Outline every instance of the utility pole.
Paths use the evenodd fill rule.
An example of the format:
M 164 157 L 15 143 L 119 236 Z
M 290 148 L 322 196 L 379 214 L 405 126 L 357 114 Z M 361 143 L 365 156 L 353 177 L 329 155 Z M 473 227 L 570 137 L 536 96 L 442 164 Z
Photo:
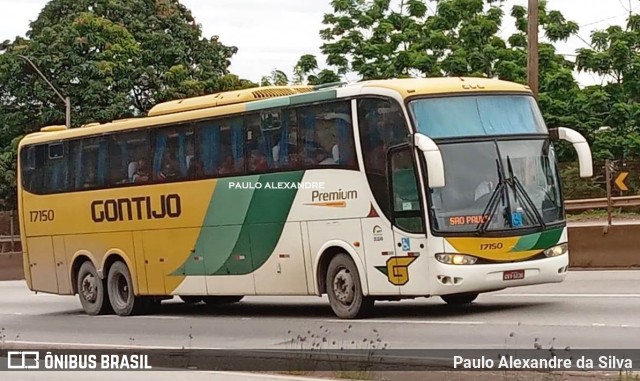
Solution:
M 538 36 L 538 21 L 539 17 L 538 0 L 528 0 L 528 63 L 527 67 L 528 77 L 528 83 L 535 97 L 538 98 L 539 82 Z
M 65 104 L 66 126 L 69 130 L 71 127 L 71 102 L 70 97 L 63 97 L 61 93 L 58 90 L 47 78 L 37 67 L 30 59 L 22 55 L 16 55 L 20 58 L 27 62 L 40 76 L 50 87 L 63 102 Z
M 605 164 L 606 191 L 607 193 L 607 226 L 612 226 L 612 189 L 611 185 L 613 178 L 613 174 L 616 170 L 615 163 L 608 159 L 606 159 Z

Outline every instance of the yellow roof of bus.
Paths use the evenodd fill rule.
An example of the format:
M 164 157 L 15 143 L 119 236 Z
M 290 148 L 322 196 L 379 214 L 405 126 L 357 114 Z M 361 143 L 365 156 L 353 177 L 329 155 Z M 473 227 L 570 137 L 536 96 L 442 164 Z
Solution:
M 308 86 L 273 86 L 233 91 L 161 103 L 152 108 L 147 117 L 124 119 L 102 124 L 91 123 L 79 128 L 66 129 L 62 126 L 49 126 L 27 136 L 21 141 L 20 145 L 67 139 L 145 127 L 169 125 L 189 121 L 242 113 L 247 111 L 247 105 L 251 104 L 253 110 L 261 109 L 263 104 L 265 108 L 273 107 L 274 101 L 283 105 L 287 102 L 277 102 L 277 99 L 293 99 L 297 97 L 307 101 L 335 98 L 336 87 L 316 90 Z M 531 93 L 527 86 L 515 83 L 485 78 L 470 78 L 449 77 L 445 78 L 413 78 L 364 81 L 345 86 L 360 86 L 395 90 L 404 98 L 421 95 L 454 94 L 474 92 L 520 92 Z

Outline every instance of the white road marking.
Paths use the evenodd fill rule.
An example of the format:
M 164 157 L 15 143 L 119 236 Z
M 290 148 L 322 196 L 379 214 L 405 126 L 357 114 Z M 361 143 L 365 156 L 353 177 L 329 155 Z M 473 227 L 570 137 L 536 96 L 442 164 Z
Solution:
M 153 315 L 139 315 L 135 316 L 129 316 L 125 319 L 149 319 L 170 320 L 174 320 L 183 319 L 184 317 L 173 316 Z M 107 318 L 116 319 L 121 317 L 115 315 L 100 315 L 94 316 L 80 313 L 82 314 L 77 314 L 72 316 L 81 317 L 88 317 L 93 319 L 98 318 Z
M 522 293 L 518 294 L 510 293 L 505 293 L 501 294 L 495 294 L 490 296 L 505 297 L 558 297 L 565 298 L 580 297 L 603 298 L 613 297 L 616 298 L 640 298 L 640 294 L 598 294 L 576 293 L 545 293 Z
M 348 320 L 350 321 L 339 319 L 329 319 L 324 321 L 334 323 L 347 323 L 351 324 L 368 323 L 395 324 L 412 324 L 451 325 L 479 325 L 486 324 L 486 322 L 472 321 L 451 321 L 429 320 L 384 320 L 378 319 L 356 320 Z
M 5 340 L 3 344 L 16 345 L 50 346 L 59 349 L 78 349 L 82 348 L 101 349 L 107 349 L 111 348 L 116 349 L 153 349 L 176 350 L 184 349 L 197 350 L 195 349 L 202 350 L 202 349 L 209 350 L 221 350 L 219 349 L 234 350 L 231 348 L 207 347 L 194 347 L 192 346 L 187 348 L 183 346 L 160 346 L 142 345 L 120 344 L 109 344 L 87 343 L 75 343 L 55 342 L 33 341 L 17 341 Z

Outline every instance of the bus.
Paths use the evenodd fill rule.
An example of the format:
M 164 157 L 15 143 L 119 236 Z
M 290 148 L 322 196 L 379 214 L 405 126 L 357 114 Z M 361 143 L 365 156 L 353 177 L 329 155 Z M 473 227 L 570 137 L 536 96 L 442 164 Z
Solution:
M 157 104 L 143 117 L 67 129 L 63 126 L 49 126 L 27 136 L 19 143 L 18 196 L 25 279 L 31 291 L 78 296 L 85 313 L 92 315 L 114 313 L 121 316 L 148 313 L 157 303 L 178 297 L 186 303 L 226 304 L 239 302 L 244 296 L 326 295 L 336 316 L 345 320 L 369 315 L 376 301 L 438 296 L 449 305 L 469 305 L 482 293 L 513 287 L 563 281 L 568 271 L 568 241 L 561 184 L 553 145 L 561 139 L 574 145 L 583 178 L 593 175 L 589 145 L 581 134 L 567 127 L 547 129 L 531 90 L 524 85 L 484 78 L 412 78 L 368 81 L 319 87 L 299 86 L 264 87 L 221 93 Z

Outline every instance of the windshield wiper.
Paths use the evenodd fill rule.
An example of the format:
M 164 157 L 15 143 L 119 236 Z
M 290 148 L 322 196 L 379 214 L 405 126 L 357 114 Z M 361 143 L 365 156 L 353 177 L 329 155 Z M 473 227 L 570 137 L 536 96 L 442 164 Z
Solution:
M 507 164 L 509 173 L 509 177 L 506 181 L 513 190 L 516 201 L 525 201 L 520 203 L 528 207 L 524 208 L 527 215 L 531 220 L 537 220 L 538 224 L 544 229 L 546 225 L 542 216 L 520 181 L 514 174 L 511 161 L 509 156 L 507 156 Z M 521 200 L 517 200 L 520 196 Z
M 485 233 L 498 206 L 501 200 L 504 201 L 504 197 L 507 196 L 507 204 L 509 206 L 506 181 L 504 177 L 500 157 L 496 161 L 498 177 L 498 183 L 492 193 L 488 203 L 483 212 L 482 215 L 483 220 L 477 225 L 476 229 L 480 235 L 481 234 Z

